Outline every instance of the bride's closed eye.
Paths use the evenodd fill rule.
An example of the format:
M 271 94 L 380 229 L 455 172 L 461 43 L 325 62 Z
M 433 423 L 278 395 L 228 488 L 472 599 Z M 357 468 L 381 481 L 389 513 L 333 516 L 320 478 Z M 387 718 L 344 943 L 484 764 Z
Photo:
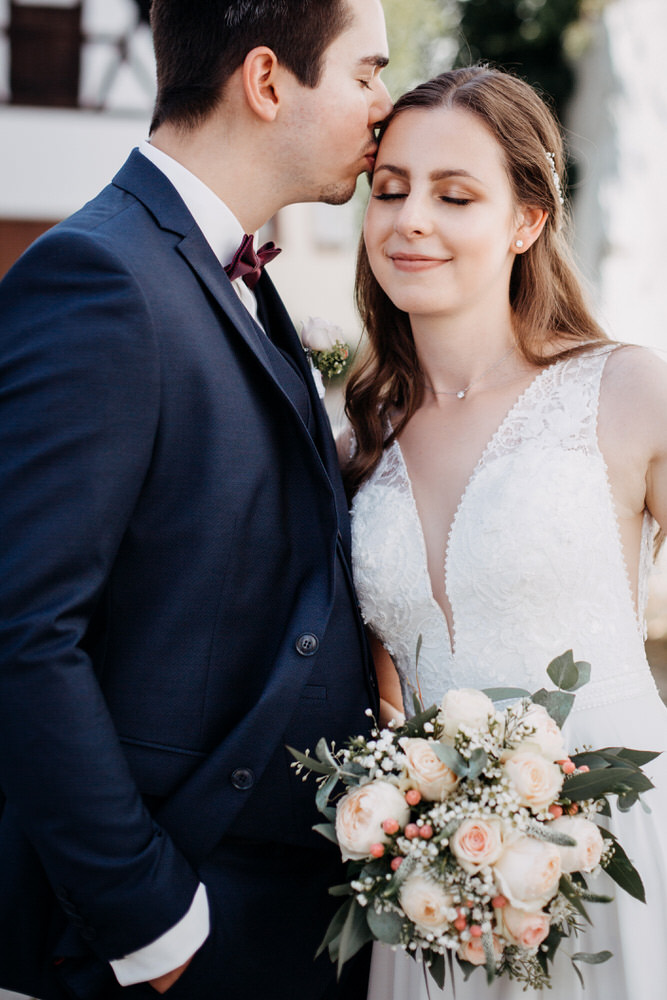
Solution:
M 372 196 L 375 200 L 388 201 L 402 199 L 406 198 L 406 193 L 402 192 L 379 192 L 377 193 L 373 193 Z

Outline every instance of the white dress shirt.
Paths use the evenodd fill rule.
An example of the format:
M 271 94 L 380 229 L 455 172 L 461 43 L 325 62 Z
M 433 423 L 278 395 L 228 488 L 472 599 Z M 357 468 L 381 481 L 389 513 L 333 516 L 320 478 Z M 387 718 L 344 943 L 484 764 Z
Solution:
M 181 164 L 146 140 L 139 147 L 140 151 L 164 173 L 176 189 L 223 267 L 230 263 L 245 234 L 241 225 L 228 207 L 207 185 Z M 237 294 L 252 316 L 257 321 L 257 302 L 254 294 L 240 277 L 231 282 Z
M 200 884 L 188 912 L 175 926 L 149 945 L 110 963 L 119 984 L 125 986 L 148 981 L 171 972 L 187 961 L 205 941 L 210 931 L 210 917 L 205 887 Z M 176 189 L 223 267 L 230 263 L 244 235 L 242 226 L 230 210 L 212 190 L 190 171 L 167 154 L 145 141 L 139 150 L 164 173 Z M 240 278 L 231 283 L 245 307 L 257 320 L 257 303 L 254 294 Z

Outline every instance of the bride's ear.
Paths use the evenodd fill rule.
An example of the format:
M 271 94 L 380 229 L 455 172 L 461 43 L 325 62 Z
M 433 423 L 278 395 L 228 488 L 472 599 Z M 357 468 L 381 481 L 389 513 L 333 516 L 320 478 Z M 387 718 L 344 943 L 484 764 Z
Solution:
M 533 206 L 523 205 L 519 210 L 517 217 L 517 224 L 513 239 L 512 248 L 516 254 L 524 252 L 537 240 L 543 229 L 548 217 L 546 210 Z

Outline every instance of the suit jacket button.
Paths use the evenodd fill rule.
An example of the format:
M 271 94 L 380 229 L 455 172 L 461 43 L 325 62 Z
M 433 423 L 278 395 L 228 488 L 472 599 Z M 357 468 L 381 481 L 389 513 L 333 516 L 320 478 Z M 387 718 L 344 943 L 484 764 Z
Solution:
M 319 640 L 313 633 L 304 633 L 297 638 L 296 649 L 299 654 L 303 656 L 310 656 L 316 653 L 319 647 Z
M 255 779 L 254 773 L 250 768 L 241 767 L 236 769 L 232 772 L 231 779 L 232 785 L 238 790 L 248 790 L 254 785 Z

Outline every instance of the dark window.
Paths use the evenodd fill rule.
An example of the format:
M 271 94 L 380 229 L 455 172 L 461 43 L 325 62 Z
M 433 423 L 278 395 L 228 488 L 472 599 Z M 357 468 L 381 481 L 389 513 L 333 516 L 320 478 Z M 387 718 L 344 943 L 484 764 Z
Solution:
M 10 53 L 10 100 L 12 104 L 58 107 L 76 107 L 78 103 L 80 68 L 82 2 L 73 7 L 25 6 L 11 2 L 9 29 Z

